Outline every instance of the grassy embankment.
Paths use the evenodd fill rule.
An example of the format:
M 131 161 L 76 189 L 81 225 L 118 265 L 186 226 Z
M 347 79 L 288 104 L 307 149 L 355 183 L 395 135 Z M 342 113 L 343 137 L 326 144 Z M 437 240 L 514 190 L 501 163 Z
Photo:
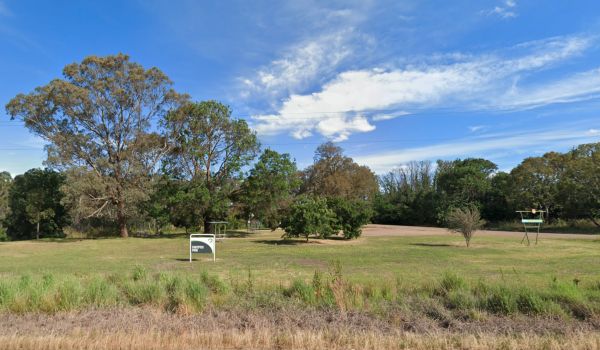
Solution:
M 280 242 L 277 233 L 263 232 L 218 243 L 218 260 L 215 264 L 203 257 L 191 263 L 187 262 L 187 240 L 183 237 L 147 239 L 20 242 L 0 243 L 0 314 L 28 316 L 31 312 L 52 315 L 90 310 L 128 310 L 134 308 L 183 317 L 224 313 L 248 318 L 227 333 L 235 338 L 221 340 L 220 346 L 265 347 L 277 346 L 320 347 L 336 343 L 362 347 L 371 340 L 371 347 L 440 347 L 444 341 L 449 346 L 486 347 L 492 344 L 554 344 L 558 347 L 569 347 L 584 343 L 599 347 L 600 338 L 591 335 L 599 326 L 600 305 L 599 240 L 544 239 L 538 246 L 525 247 L 513 238 L 493 237 L 474 237 L 472 248 L 465 248 L 459 236 L 389 237 L 362 238 L 352 242 L 338 241 L 303 243 L 299 241 Z M 349 330 L 332 333 L 330 318 L 359 315 L 361 327 L 353 332 L 348 320 L 338 322 L 337 328 L 348 326 Z M 101 344 L 97 330 L 78 338 L 55 338 L 58 345 L 90 336 L 89 342 Z M 1 334 L 0 344 L 25 344 L 32 339 Z M 279 329 L 281 322 L 269 326 L 273 317 L 287 320 L 297 318 L 298 326 Z M 207 335 L 198 330 L 187 335 L 201 343 L 208 341 Z M 156 339 L 169 336 L 154 332 L 143 339 Z M 244 335 L 247 326 L 263 335 Z M 300 326 L 312 322 L 318 324 L 317 329 Z M 267 343 L 275 337 L 283 337 L 279 343 Z M 251 343 L 260 337 L 263 343 Z

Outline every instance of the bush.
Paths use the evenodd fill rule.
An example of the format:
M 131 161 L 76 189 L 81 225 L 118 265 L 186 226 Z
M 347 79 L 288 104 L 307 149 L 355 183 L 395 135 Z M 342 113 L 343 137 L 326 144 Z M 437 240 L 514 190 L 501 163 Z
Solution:
M 333 233 L 336 226 L 336 220 L 335 215 L 332 210 L 328 208 L 326 200 L 320 197 L 300 196 L 296 200 L 290 207 L 290 211 L 288 216 L 283 219 L 282 226 L 285 231 L 285 237 L 305 237 L 307 241 L 311 235 L 320 238 L 327 238 Z
M 370 206 L 367 202 L 356 200 L 347 200 L 340 198 L 330 198 L 327 202 L 328 207 L 335 213 L 337 221 L 336 231 L 342 230 L 344 238 L 349 239 L 356 238 L 360 236 L 362 232 L 361 229 L 363 225 L 367 224 L 371 217 L 372 213 Z
M 481 228 L 485 223 L 485 221 L 481 219 L 479 210 L 475 208 L 463 208 L 465 209 L 456 208 L 451 210 L 446 219 L 448 227 L 451 231 L 462 233 L 468 248 L 470 245 L 470 241 L 475 231 Z

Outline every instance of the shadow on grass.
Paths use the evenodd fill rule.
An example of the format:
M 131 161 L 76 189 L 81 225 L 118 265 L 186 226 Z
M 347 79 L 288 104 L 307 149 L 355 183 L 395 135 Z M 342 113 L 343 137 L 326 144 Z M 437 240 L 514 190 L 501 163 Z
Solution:
M 454 246 L 450 244 L 436 243 L 411 243 L 410 245 L 416 246 L 431 247 L 451 247 Z
M 294 245 L 313 244 L 323 244 L 320 242 L 314 241 L 298 240 L 286 239 L 283 239 L 279 240 L 257 240 L 253 241 L 254 243 L 272 245 L 288 245 L 292 246 Z
M 189 258 L 178 258 L 174 259 L 174 260 L 182 262 L 188 262 L 190 261 Z M 193 258 L 192 257 L 192 261 L 199 261 L 199 259 Z

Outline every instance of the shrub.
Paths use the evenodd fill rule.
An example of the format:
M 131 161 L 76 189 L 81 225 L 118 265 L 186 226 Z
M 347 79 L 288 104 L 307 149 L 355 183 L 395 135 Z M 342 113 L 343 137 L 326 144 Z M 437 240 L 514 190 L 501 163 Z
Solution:
M 485 223 L 485 221 L 481 219 L 479 210 L 475 208 L 463 208 L 465 209 L 456 208 L 451 210 L 446 220 L 448 225 L 449 230 L 463 234 L 467 247 L 469 247 L 471 239 L 475 231 L 481 228 Z
M 335 215 L 332 210 L 328 208 L 326 200 L 320 197 L 300 196 L 296 200 L 290 207 L 289 214 L 283 219 L 282 226 L 285 231 L 285 237 L 305 237 L 307 241 L 311 235 L 320 238 L 327 238 L 333 233 L 336 225 L 336 220 Z
M 372 215 L 372 212 L 370 206 L 367 202 L 358 200 L 347 200 L 340 198 L 330 198 L 327 202 L 328 207 L 333 211 L 336 217 L 336 231 L 342 230 L 344 238 L 349 239 L 356 238 L 360 236 L 362 232 L 361 229 L 363 225 L 367 224 Z

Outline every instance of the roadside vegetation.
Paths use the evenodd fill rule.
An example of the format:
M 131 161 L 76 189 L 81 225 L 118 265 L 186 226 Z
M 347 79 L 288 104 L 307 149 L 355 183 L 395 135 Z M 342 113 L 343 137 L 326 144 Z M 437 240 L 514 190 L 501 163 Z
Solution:
M 493 316 L 523 315 L 597 322 L 600 312 L 600 280 L 589 281 L 549 279 L 541 288 L 487 282 L 483 280 L 470 280 L 449 271 L 433 283 L 409 286 L 400 279 L 375 283 L 353 282 L 345 278 L 341 265 L 334 261 L 328 269 L 314 271 L 312 278 L 291 280 L 286 284 L 275 285 L 257 282 L 250 273 L 243 279 L 228 281 L 205 271 L 198 274 L 186 274 L 170 272 L 151 273 L 141 266 L 136 267 L 126 274 L 75 276 L 49 273 L 38 275 L 25 274 L 0 280 L 0 310 L 20 314 L 32 312 L 50 313 L 102 308 L 143 306 L 180 314 L 193 314 L 208 309 L 285 309 L 291 307 L 313 308 L 341 312 L 368 312 L 384 319 L 407 313 L 447 323 L 457 319 L 477 321 Z

